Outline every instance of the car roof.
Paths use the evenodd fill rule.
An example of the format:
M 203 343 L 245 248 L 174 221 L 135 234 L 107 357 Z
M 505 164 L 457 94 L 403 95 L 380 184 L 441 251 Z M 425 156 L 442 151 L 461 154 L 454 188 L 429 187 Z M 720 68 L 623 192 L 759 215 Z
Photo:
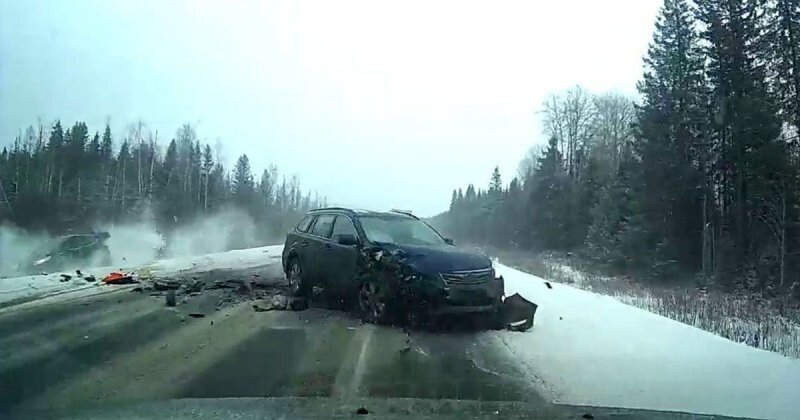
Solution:
M 374 211 L 370 210 L 341 207 L 327 207 L 312 210 L 307 213 L 311 215 L 317 214 L 334 213 L 346 214 L 352 217 L 393 217 L 415 219 L 419 219 L 409 212 L 403 211 Z

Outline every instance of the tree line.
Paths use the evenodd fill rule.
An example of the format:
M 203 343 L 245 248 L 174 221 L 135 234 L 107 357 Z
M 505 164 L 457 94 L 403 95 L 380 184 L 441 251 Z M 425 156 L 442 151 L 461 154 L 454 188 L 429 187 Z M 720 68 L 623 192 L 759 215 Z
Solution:
M 102 224 L 138 219 L 143 214 L 151 214 L 159 229 L 164 232 L 203 216 L 233 206 L 245 210 L 256 220 L 260 238 L 272 238 L 283 232 L 306 210 L 324 205 L 325 199 L 307 189 L 304 193 L 296 176 L 281 175 L 275 165 L 271 165 L 255 180 L 247 154 L 240 155 L 230 172 L 224 167 L 219 156 L 220 150 L 201 143 L 194 128 L 187 124 L 179 128 L 164 150 L 157 135 L 140 122 L 131 126 L 117 147 L 107 123 L 102 133 L 96 132 L 92 136 L 85 122 L 77 122 L 66 129 L 59 120 L 50 125 L 29 126 L 22 135 L 17 136 L 10 148 L 4 147 L 0 153 L 0 224 L 8 222 L 27 230 L 45 230 L 55 234 L 88 230 Z
M 644 74 L 637 87 L 641 97 L 635 101 L 617 94 L 592 94 L 579 87 L 549 97 L 542 106 L 542 120 L 548 146 L 532 150 L 521 163 L 519 174 L 504 188 L 497 168 L 486 191 L 471 185 L 453 192 L 450 210 L 436 219 L 445 230 L 461 240 L 542 250 L 571 251 L 615 270 L 646 272 L 651 279 L 672 279 L 692 273 L 701 281 L 734 289 L 800 297 L 800 156 L 798 132 L 800 125 L 800 0 L 665 0 L 658 16 L 652 41 L 644 58 Z

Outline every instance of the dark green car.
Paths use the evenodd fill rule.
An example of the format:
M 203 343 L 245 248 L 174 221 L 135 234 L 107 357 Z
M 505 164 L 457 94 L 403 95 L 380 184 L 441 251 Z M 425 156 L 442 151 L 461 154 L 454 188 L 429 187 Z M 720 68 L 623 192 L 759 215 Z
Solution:
M 63 270 L 96 266 L 106 266 L 112 264 L 110 251 L 106 243 L 110 235 L 103 231 L 86 234 L 75 234 L 58 238 L 44 246 L 29 257 L 28 261 L 19 267 L 20 271 L 30 274 L 59 271 Z

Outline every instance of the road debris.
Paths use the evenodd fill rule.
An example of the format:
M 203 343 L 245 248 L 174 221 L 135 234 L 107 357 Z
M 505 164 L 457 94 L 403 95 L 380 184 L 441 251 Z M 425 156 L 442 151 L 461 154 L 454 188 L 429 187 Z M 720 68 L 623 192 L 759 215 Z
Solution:
M 166 294 L 166 304 L 168 307 L 172 307 L 176 306 L 176 297 L 175 290 L 168 290 Z
M 270 298 L 258 300 L 259 301 L 254 302 L 253 307 L 256 312 L 262 312 L 274 310 L 285 310 L 289 304 L 289 301 L 287 297 L 283 295 L 275 295 Z
M 60 274 L 61 279 L 59 280 L 62 282 L 67 282 L 71 280 L 72 276 L 68 274 Z
M 501 314 L 504 324 L 508 330 L 520 332 L 530 329 L 533 325 L 535 313 L 538 307 L 535 303 L 529 301 L 516 293 L 504 299 Z
M 553 289 L 552 285 L 550 284 L 551 283 L 546 281 L 544 282 L 547 288 L 549 289 Z
M 205 316 L 205 314 L 201 313 L 190 313 L 187 315 L 193 318 L 204 318 Z
M 94 282 L 96 281 L 96 277 L 94 275 L 84 276 L 84 280 L 88 282 Z
M 158 279 L 153 282 L 153 288 L 158 291 L 162 291 L 173 290 L 179 289 L 181 285 L 178 281 L 165 279 Z
M 204 288 L 205 283 L 204 281 L 196 280 L 195 278 L 194 282 L 186 287 L 186 292 L 191 295 L 194 293 L 200 293 Z
M 112 272 L 105 277 L 102 281 L 107 284 L 128 284 L 137 283 L 132 274 L 130 274 L 119 272 Z

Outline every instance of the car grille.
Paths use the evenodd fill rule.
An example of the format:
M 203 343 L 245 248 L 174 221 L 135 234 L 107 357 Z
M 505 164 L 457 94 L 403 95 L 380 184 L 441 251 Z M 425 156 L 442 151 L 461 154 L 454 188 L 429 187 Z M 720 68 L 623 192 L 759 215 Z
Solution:
M 489 268 L 487 269 L 454 272 L 446 273 L 441 273 L 441 276 L 447 285 L 464 285 L 485 283 L 493 278 L 493 270 Z

